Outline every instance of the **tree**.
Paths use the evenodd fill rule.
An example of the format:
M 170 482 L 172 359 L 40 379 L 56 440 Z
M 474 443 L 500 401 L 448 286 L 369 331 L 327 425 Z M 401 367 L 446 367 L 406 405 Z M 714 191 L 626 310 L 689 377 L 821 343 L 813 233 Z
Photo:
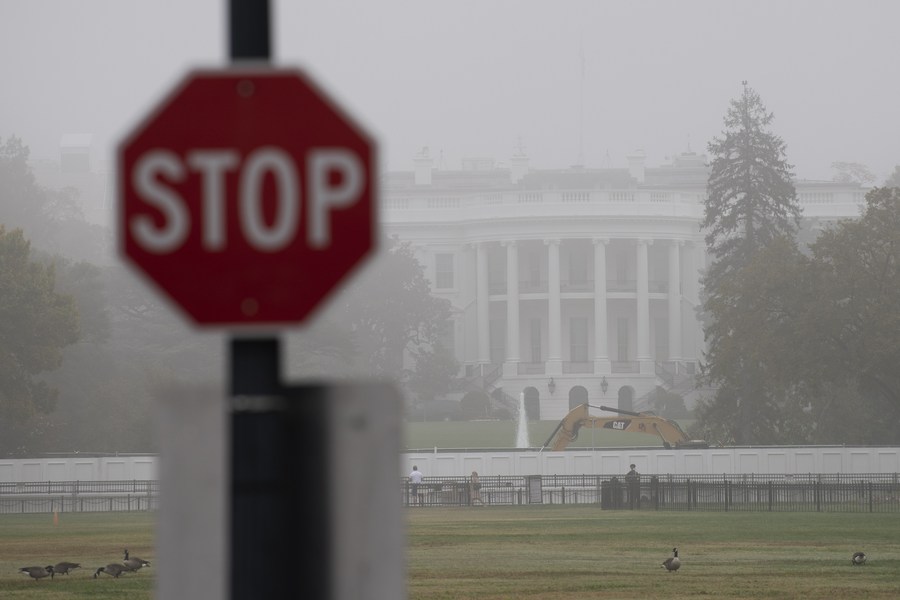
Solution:
M 489 397 L 485 392 L 479 391 L 467 392 L 460 401 L 460 406 L 463 419 L 468 420 L 483 419 L 490 416 L 490 401 Z
M 79 340 L 78 313 L 72 297 L 57 293 L 55 286 L 55 267 L 31 260 L 30 244 L 19 229 L 9 232 L 0 225 L 0 299 L 0 395 L 0 419 L 7 430 L 12 426 L 20 425 L 39 413 L 46 414 L 54 408 L 58 391 L 42 379 L 42 375 L 59 367 L 62 362 L 62 349 Z
M 28 165 L 30 151 L 19 138 L 11 137 L 0 144 L 0 216 L 0 223 L 20 228 L 28 232 L 28 238 L 33 239 L 36 232 L 44 229 L 44 213 L 47 202 L 42 191 L 37 185 L 32 172 Z
M 885 182 L 885 187 L 900 187 L 900 165 L 897 165 L 889 178 Z
M 431 295 L 430 282 L 425 278 L 424 268 L 416 259 L 409 243 L 391 244 L 385 253 L 369 266 L 359 281 L 347 294 L 340 306 L 336 317 L 349 328 L 364 373 L 377 376 L 387 376 L 401 381 L 405 380 L 404 358 L 409 355 L 414 362 L 419 354 L 433 352 L 450 317 L 450 302 Z
M 723 403 L 714 410 L 701 411 L 701 419 L 728 419 L 735 441 L 742 444 L 755 441 L 768 429 L 774 398 L 760 363 L 761 355 L 747 347 L 760 326 L 750 315 L 762 315 L 750 305 L 757 292 L 744 287 L 743 274 L 760 252 L 780 240 L 790 244 L 799 224 L 800 211 L 783 140 L 769 130 L 774 115 L 767 111 L 758 94 L 745 84 L 741 97 L 732 101 L 724 119 L 725 127 L 722 138 L 716 138 L 707 145 L 712 157 L 702 228 L 712 261 L 704 278 L 705 335 L 708 350 L 701 374 L 707 384 L 720 389 L 712 403 Z
M 723 278 L 718 288 L 706 300 L 704 307 L 713 317 L 706 328 L 707 336 L 718 342 L 709 349 L 703 375 L 716 384 L 716 396 L 698 407 L 697 414 L 702 426 L 714 440 L 727 440 L 739 443 L 788 443 L 793 437 L 798 397 L 793 378 L 798 362 L 804 358 L 797 350 L 798 326 L 810 293 L 803 279 L 804 257 L 791 239 L 782 236 L 757 252 L 747 265 Z
M 824 231 L 812 246 L 810 287 L 812 291 L 809 307 L 810 317 L 804 322 L 803 337 L 810 341 L 809 350 L 826 367 L 818 370 L 807 368 L 803 373 L 808 378 L 824 382 L 826 388 L 851 391 L 847 396 L 830 403 L 810 402 L 823 418 L 826 412 L 846 413 L 847 418 L 865 414 L 875 419 L 867 419 L 868 443 L 897 443 L 900 420 L 900 337 L 900 188 L 874 188 L 866 196 L 866 207 L 860 219 L 843 221 Z M 834 426 L 841 427 L 840 422 L 831 421 Z
M 417 352 L 415 359 L 415 366 L 409 377 L 408 388 L 416 397 L 420 403 L 427 403 L 444 396 L 451 391 L 452 385 L 459 371 L 459 363 L 448 350 L 439 345 L 429 352 Z
M 409 243 L 388 242 L 387 247 L 348 288 L 341 290 L 310 327 L 304 330 L 293 343 L 291 371 L 307 376 L 351 377 L 355 376 L 388 378 L 402 385 L 408 393 L 408 403 L 428 403 L 447 393 L 459 370 L 458 361 L 442 346 L 442 337 L 451 316 L 450 303 L 431 294 L 431 286 Z
M 832 181 L 844 183 L 857 183 L 863 185 L 868 185 L 875 181 L 876 177 L 871 172 L 868 167 L 860 163 L 846 162 L 832 162 L 831 167 L 835 172 Z
M 728 328 L 733 337 L 718 347 L 714 368 L 726 373 L 740 373 L 750 365 L 755 376 L 746 386 L 755 386 L 754 405 L 759 414 L 752 420 L 747 439 L 757 443 L 897 444 L 900 428 L 900 339 L 900 188 L 882 188 L 869 191 L 861 219 L 841 221 L 826 228 L 803 255 L 788 238 L 776 241 L 758 253 L 738 275 L 727 278 L 708 305 L 710 311 L 727 317 L 715 321 L 714 327 Z M 697 412 L 703 429 L 697 434 L 713 441 L 739 441 L 740 405 L 748 395 L 740 377 L 723 377 L 714 400 L 700 405 Z
M 30 154 L 29 148 L 18 138 L 10 137 L 4 141 L 0 140 L 0 222 L 6 225 L 8 229 L 20 228 L 34 248 L 56 254 L 62 254 L 71 259 L 87 260 L 99 265 L 108 259 L 111 238 L 103 228 L 86 222 L 77 200 L 77 190 L 71 187 L 58 190 L 45 189 L 38 184 L 28 163 Z
M 661 386 L 657 386 L 648 396 L 648 400 L 654 411 L 658 414 L 667 418 L 684 418 L 689 416 L 690 412 L 687 408 L 684 399 L 681 395 L 667 390 Z
M 768 129 L 774 117 L 766 109 L 757 93 L 745 85 L 741 98 L 732 101 L 726 115 L 724 136 L 709 143 L 708 150 L 714 156 L 707 185 L 707 197 L 701 228 L 706 231 L 705 240 L 713 259 L 705 283 L 708 291 L 714 290 L 720 277 L 745 265 L 757 251 L 775 238 L 793 235 L 799 225 L 800 209 L 792 179 L 791 165 L 786 162 L 785 143 Z

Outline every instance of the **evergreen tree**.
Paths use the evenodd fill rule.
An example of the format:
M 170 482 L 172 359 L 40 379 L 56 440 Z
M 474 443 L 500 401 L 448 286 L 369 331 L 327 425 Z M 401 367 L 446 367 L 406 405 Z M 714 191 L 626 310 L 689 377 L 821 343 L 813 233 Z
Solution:
M 707 247 L 713 259 L 706 281 L 707 292 L 712 292 L 721 276 L 745 266 L 757 251 L 779 236 L 793 236 L 799 226 L 800 211 L 792 178 L 792 165 L 787 163 L 785 151 L 786 145 L 782 139 L 768 130 L 774 115 L 767 111 L 758 94 L 745 84 L 741 98 L 732 101 L 726 115 L 724 137 L 715 139 L 708 144 L 708 151 L 714 156 L 708 181 L 704 217 L 701 227 L 705 230 Z
M 774 115 L 767 111 L 758 94 L 745 84 L 740 98 L 732 101 L 724 119 L 725 129 L 721 138 L 715 138 L 708 146 L 712 159 L 702 228 L 706 234 L 706 244 L 712 260 L 704 279 L 706 323 L 705 334 L 708 347 L 703 373 L 706 382 L 721 390 L 712 401 L 717 409 L 704 412 L 705 417 L 719 419 L 720 423 L 706 423 L 729 430 L 736 443 L 752 443 L 765 432 L 780 399 L 767 385 L 764 369 L 752 348 L 741 349 L 742 344 L 755 338 L 756 329 L 764 324 L 746 318 L 751 313 L 752 289 L 743 294 L 733 294 L 735 289 L 745 289 L 740 283 L 746 269 L 761 250 L 778 241 L 792 240 L 799 226 L 800 211 L 783 140 L 769 130 Z
M 56 369 L 62 364 L 63 348 L 79 340 L 79 329 L 77 308 L 71 296 L 61 295 L 56 291 L 54 266 L 32 261 L 30 244 L 19 229 L 9 232 L 0 224 L 0 343 L 0 452 L 14 452 L 13 446 L 21 446 L 25 435 L 18 436 L 16 429 L 27 422 L 35 426 L 34 417 L 51 412 L 55 406 L 57 391 L 42 376 Z

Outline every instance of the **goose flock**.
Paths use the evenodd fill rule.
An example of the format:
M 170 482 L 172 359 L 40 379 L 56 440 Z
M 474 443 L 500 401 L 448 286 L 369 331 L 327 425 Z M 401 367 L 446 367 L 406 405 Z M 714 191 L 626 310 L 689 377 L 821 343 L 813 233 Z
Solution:
M 667 558 L 662 562 L 661 566 L 669 572 L 676 572 L 681 566 L 681 561 L 678 555 L 678 548 L 676 547 L 672 549 L 673 555 Z M 851 564 L 855 566 L 865 565 L 868 557 L 864 552 L 858 551 L 852 554 L 851 559 Z
M 150 565 L 149 561 L 130 555 L 128 549 L 124 549 L 124 554 L 122 562 L 112 563 L 99 567 L 94 573 L 93 577 L 97 578 L 101 574 L 105 574 L 117 579 L 122 575 L 131 572 L 135 572 L 146 566 Z M 21 567 L 18 572 L 26 574 L 36 581 L 48 577 L 53 579 L 55 575 L 67 575 L 76 569 L 81 568 L 81 563 L 63 561 L 54 565 Z

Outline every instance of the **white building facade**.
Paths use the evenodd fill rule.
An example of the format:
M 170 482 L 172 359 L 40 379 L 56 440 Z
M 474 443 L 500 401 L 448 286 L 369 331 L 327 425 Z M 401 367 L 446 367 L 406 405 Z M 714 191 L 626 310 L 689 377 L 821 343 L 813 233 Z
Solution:
M 694 394 L 694 376 L 705 351 L 702 328 L 697 315 L 701 290 L 700 279 L 708 260 L 701 226 L 708 174 L 705 156 L 689 153 L 676 156 L 669 165 L 647 168 L 642 151 L 628 157 L 628 169 L 533 170 L 524 155 L 514 156 L 508 166 L 498 166 L 488 159 L 464 161 L 462 170 L 436 170 L 426 151 L 416 157 L 413 172 L 387 173 L 382 184 L 384 230 L 399 241 L 411 243 L 436 296 L 449 299 L 454 311 L 444 341 L 465 369 L 461 375 L 470 387 L 510 401 L 523 394 L 530 419 L 559 420 L 574 406 L 585 402 L 629 409 L 646 408 L 646 396 L 658 386 L 685 395 Z M 824 221 L 857 217 L 867 191 L 855 184 L 796 181 L 804 217 Z

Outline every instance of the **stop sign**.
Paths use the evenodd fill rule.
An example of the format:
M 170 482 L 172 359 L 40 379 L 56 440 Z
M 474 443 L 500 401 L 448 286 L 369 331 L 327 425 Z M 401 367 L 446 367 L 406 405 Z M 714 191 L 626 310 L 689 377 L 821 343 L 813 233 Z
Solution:
M 119 235 L 121 253 L 200 325 L 297 323 L 303 320 L 374 247 L 376 224 L 374 168 L 375 144 L 307 76 L 296 70 L 194 72 L 184 79 L 126 139 L 118 149 Z

